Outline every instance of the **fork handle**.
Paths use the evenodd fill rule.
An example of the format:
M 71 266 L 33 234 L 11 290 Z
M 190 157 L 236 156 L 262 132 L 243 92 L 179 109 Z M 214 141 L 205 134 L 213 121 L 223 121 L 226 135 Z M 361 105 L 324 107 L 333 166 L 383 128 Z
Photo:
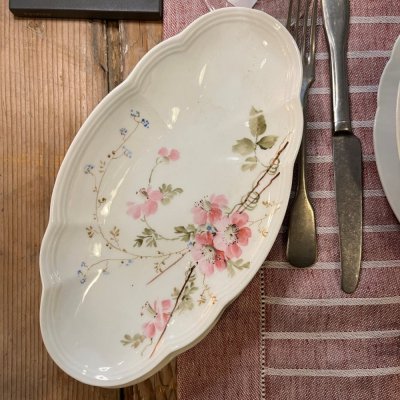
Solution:
M 346 66 L 346 61 L 349 18 L 350 13 L 348 0 L 322 0 L 324 24 L 326 35 L 328 40 L 331 63 L 332 88 L 333 92 L 333 109 L 334 131 L 351 131 L 348 84 Z

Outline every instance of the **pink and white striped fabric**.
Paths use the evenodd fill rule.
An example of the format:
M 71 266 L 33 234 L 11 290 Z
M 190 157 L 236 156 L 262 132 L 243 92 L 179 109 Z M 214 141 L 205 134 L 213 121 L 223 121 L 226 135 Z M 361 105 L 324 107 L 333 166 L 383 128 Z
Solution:
M 264 399 L 279 400 L 400 400 L 400 226 L 389 206 L 380 183 L 375 162 L 372 133 L 376 106 L 378 83 L 395 41 L 400 33 L 400 4 L 398 0 L 352 0 L 348 63 L 354 133 L 362 140 L 364 163 L 364 239 L 362 274 L 359 288 L 354 295 L 345 295 L 340 289 L 338 232 L 335 208 L 331 138 L 331 114 L 328 54 L 322 27 L 318 28 L 316 80 L 309 97 L 308 119 L 308 163 L 311 194 L 316 211 L 318 230 L 318 262 L 314 267 L 302 270 L 291 268 L 285 259 L 285 234 L 279 235 L 269 256 L 262 269 L 242 295 L 227 310 L 215 328 L 202 342 L 178 358 L 178 390 L 180 400 Z M 178 32 L 200 15 L 208 11 L 202 0 L 164 0 L 164 35 L 168 37 Z M 258 3 L 268 13 L 278 18 L 285 18 L 288 0 L 263 0 Z

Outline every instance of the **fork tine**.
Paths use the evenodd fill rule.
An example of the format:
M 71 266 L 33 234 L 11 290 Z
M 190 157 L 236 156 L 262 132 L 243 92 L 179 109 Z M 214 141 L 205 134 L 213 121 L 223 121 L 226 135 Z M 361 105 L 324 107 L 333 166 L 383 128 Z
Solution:
M 297 43 L 299 43 L 300 37 L 299 33 L 299 29 L 301 14 L 301 0 L 297 0 L 296 5 L 296 15 L 295 26 L 294 37 Z
M 301 49 L 301 54 L 304 56 L 306 53 L 306 41 L 307 37 L 308 21 L 309 6 L 310 6 L 309 0 L 306 0 L 305 3 L 305 8 L 303 22 L 303 33 Z
M 309 64 L 311 64 L 314 68 L 315 60 L 316 38 L 316 30 L 318 11 L 318 0 L 313 0 L 312 14 L 311 19 L 310 43 L 310 50 L 308 60 Z
M 289 0 L 288 14 L 287 19 L 286 28 L 290 31 L 291 26 L 292 22 L 292 14 L 293 4 L 293 0 Z

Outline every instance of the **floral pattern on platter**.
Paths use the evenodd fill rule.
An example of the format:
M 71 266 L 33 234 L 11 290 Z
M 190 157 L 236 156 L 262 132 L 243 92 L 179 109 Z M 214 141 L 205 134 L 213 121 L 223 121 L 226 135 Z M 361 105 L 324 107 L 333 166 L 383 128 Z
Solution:
M 87 237 L 100 239 L 115 257 L 105 258 L 92 264 L 82 261 L 78 276 L 81 284 L 85 284 L 93 268 L 100 269 L 105 274 L 110 272 L 110 268 L 115 265 L 130 266 L 137 260 L 145 260 L 153 267 L 154 275 L 146 284 L 150 285 L 185 258 L 188 265 L 182 276 L 182 281 L 172 288 L 170 296 L 166 298 L 151 299 L 144 304 L 140 316 L 143 321 L 141 331 L 133 334 L 125 334 L 121 340 L 122 345 L 141 349 L 142 355 L 148 351 L 151 358 L 168 328 L 168 323 L 173 315 L 191 310 L 208 302 L 215 304 L 217 299 L 208 282 L 214 274 L 225 273 L 228 278 L 234 276 L 236 272 L 250 267 L 250 262 L 242 258 L 243 251 L 253 236 L 254 226 L 262 236 L 268 236 L 268 225 L 273 215 L 279 208 L 279 204 L 262 200 L 262 195 L 280 175 L 279 168 L 281 154 L 287 148 L 289 135 L 279 145 L 272 159 L 268 162 L 263 161 L 268 153 L 276 144 L 278 137 L 266 134 L 267 126 L 263 112 L 252 107 L 249 116 L 249 125 L 250 136 L 238 140 L 232 147 L 232 151 L 246 158 L 241 168 L 244 173 L 255 171 L 256 178 L 248 192 L 243 195 L 238 203 L 230 206 L 228 197 L 221 193 L 207 195 L 195 202 L 191 209 L 192 221 L 185 225 L 172 226 L 173 232 L 168 236 L 156 229 L 157 214 L 161 207 L 167 206 L 183 193 L 184 189 L 165 182 L 157 183 L 157 171 L 161 168 L 167 168 L 170 163 L 179 162 L 181 155 L 178 149 L 162 147 L 154 154 L 155 160 L 144 186 L 137 190 L 133 199 L 126 199 L 126 215 L 142 226 L 142 232 L 134 237 L 131 248 L 125 247 L 121 244 L 122 235 L 120 227 L 112 226 L 107 229 L 99 221 L 99 212 L 109 201 L 103 194 L 103 184 L 111 165 L 123 157 L 133 158 L 133 154 L 127 144 L 139 127 L 150 129 L 150 122 L 141 116 L 139 111 L 132 111 L 133 128 L 119 128 L 121 143 L 96 165 L 91 163 L 84 166 L 83 172 L 93 178 L 93 192 L 96 200 L 92 224 L 86 228 Z M 162 244 L 171 241 L 180 244 L 175 250 L 164 251 Z M 262 217 L 256 220 L 251 219 L 254 210 L 259 207 L 265 208 Z M 140 252 L 141 248 L 153 249 L 152 251 Z

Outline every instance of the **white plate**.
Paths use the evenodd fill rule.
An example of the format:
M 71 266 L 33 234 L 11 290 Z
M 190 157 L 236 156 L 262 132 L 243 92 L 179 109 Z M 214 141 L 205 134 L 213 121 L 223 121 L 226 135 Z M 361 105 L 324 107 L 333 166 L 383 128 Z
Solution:
M 398 38 L 394 46 L 391 57 L 383 72 L 380 82 L 378 93 L 378 106 L 375 119 L 374 130 L 374 146 L 378 171 L 384 191 L 391 206 L 398 220 L 400 220 L 400 161 L 396 136 L 396 109 L 398 90 L 400 79 L 400 38 Z
M 399 158 L 400 160 L 400 79 L 399 81 L 397 93 L 396 120 L 396 130 L 397 146 Z M 400 65 L 397 67 L 400 68 Z
M 43 339 L 51 356 L 61 368 L 76 379 L 89 384 L 108 387 L 129 385 L 148 377 L 177 354 L 194 345 L 209 331 L 227 305 L 246 287 L 265 259 L 279 231 L 287 205 L 291 185 L 293 164 L 300 144 L 303 121 L 299 96 L 302 72 L 300 57 L 295 43 L 282 25 L 270 16 L 255 10 L 231 8 L 210 13 L 200 18 L 179 35 L 160 44 L 145 56 L 126 80 L 100 103 L 79 131 L 68 152 L 58 175 L 52 199 L 49 225 L 41 249 L 41 272 L 43 287 L 41 307 L 41 326 Z

